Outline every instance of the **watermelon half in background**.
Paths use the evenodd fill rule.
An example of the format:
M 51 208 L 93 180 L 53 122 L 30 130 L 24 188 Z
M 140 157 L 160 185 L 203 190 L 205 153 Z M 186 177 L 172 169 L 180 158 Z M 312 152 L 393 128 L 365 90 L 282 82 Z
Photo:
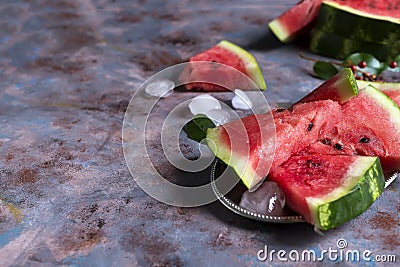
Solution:
M 189 64 L 180 75 L 180 81 L 184 83 L 187 90 L 220 91 L 224 91 L 236 89 L 249 90 L 259 89 L 266 90 L 266 84 L 258 64 L 254 56 L 242 48 L 228 41 L 223 40 L 213 47 L 190 58 Z M 250 84 L 246 77 L 255 83 Z M 245 75 L 238 75 L 237 70 Z M 228 89 L 216 84 L 225 85 Z M 198 82 L 187 82 L 189 81 L 200 81 Z M 221 63 L 219 64 L 212 64 L 214 63 Z

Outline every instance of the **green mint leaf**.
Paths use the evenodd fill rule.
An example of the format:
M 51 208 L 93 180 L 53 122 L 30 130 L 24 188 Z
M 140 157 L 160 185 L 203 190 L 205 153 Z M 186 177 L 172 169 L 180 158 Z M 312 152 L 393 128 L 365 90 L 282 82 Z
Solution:
M 315 74 L 320 78 L 326 80 L 330 79 L 333 76 L 338 73 L 338 69 L 332 64 L 328 62 L 320 61 L 318 61 L 314 64 L 313 69 Z
M 206 116 L 202 114 L 198 114 L 190 121 L 184 126 L 184 129 L 187 134 L 187 136 L 191 139 L 196 141 L 199 142 L 205 138 L 206 138 L 207 129 L 209 128 L 213 128 L 216 126 L 215 125 L 211 119 L 210 119 Z

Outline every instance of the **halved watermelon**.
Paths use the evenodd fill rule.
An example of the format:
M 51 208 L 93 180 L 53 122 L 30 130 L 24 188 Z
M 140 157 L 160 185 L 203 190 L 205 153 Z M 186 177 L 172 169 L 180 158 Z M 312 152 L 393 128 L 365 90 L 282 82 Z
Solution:
M 190 58 L 190 65 L 186 68 L 184 70 L 180 76 L 180 80 L 184 83 L 187 90 L 221 91 L 238 88 L 245 90 L 253 89 L 257 89 L 252 86 L 250 87 L 248 82 L 242 80 L 244 78 L 233 71 L 238 70 L 252 80 L 259 89 L 264 90 L 266 89 L 266 84 L 258 64 L 254 56 L 242 48 L 228 41 L 223 40 L 213 47 Z M 232 88 L 224 88 L 216 84 L 220 83 L 226 85 Z M 196 82 L 185 83 L 188 81 L 200 81 Z M 199 64 L 199 62 L 203 62 L 203 64 Z M 221 63 L 219 64 L 212 64 L 214 63 Z
M 359 88 L 363 88 L 369 85 L 371 85 L 374 87 L 378 89 L 388 96 L 399 106 L 400 106 L 400 83 L 396 83 L 378 82 L 373 82 L 360 80 L 356 80 Z
M 362 41 L 352 39 L 333 33 L 328 33 L 318 30 L 314 30 L 313 33 L 310 44 L 310 49 L 311 51 L 325 56 L 334 58 L 343 59 L 352 54 L 356 52 L 361 52 L 373 54 L 377 58 L 382 61 L 391 62 L 400 52 L 400 42 L 396 42 L 392 44 L 384 44 L 372 42 Z
M 352 71 L 350 68 L 344 68 L 338 73 L 315 89 L 310 93 L 297 102 L 298 103 L 310 102 L 314 101 L 330 99 L 338 102 L 343 103 L 347 101 L 353 97 L 358 94 L 358 89 L 357 84 Z
M 383 190 L 384 186 L 384 178 L 381 166 L 377 157 L 314 154 L 310 155 L 294 156 L 284 163 L 273 170 L 269 177 L 281 187 L 285 195 L 286 203 L 290 208 L 303 216 L 306 221 L 314 225 L 318 229 L 325 230 L 339 226 L 341 224 L 354 218 L 362 213 L 376 200 Z
M 268 25 L 271 30 L 281 42 L 287 42 L 291 41 L 297 37 L 311 29 L 314 23 L 318 13 L 321 4 L 321 0 L 301 0 L 298 4 L 293 7 L 285 12 L 277 18 L 271 21 Z

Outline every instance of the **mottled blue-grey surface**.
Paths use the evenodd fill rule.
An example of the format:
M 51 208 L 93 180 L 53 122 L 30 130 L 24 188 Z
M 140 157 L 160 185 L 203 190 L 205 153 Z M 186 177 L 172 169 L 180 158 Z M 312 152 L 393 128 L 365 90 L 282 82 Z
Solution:
M 311 249 L 318 253 L 330 247 L 337 249 L 336 241 L 341 238 L 347 240 L 349 250 L 371 250 L 373 255 L 388 254 L 399 255 L 400 238 L 399 223 L 399 183 L 392 184 L 366 213 L 336 229 L 326 232 L 323 236 L 316 234 L 309 224 L 269 224 L 252 221 L 234 215 L 218 203 L 196 208 L 177 208 L 160 203 L 148 196 L 136 185 L 125 164 L 121 143 L 121 131 L 124 112 L 136 89 L 150 76 L 163 68 L 185 61 L 192 55 L 212 46 L 221 39 L 228 39 L 248 49 L 254 54 L 267 81 L 268 89 L 265 93 L 270 103 L 295 101 L 320 83 L 309 75 L 310 64 L 298 58 L 298 52 L 307 50 L 305 41 L 283 46 L 268 32 L 267 23 L 297 1 L 199 1 L 171 0 L 167 1 L 45 0 L 28 1 L 18 0 L 0 0 L 0 266 L 221 266 L 283 266 L 289 264 L 276 259 L 272 262 L 259 262 L 256 253 L 267 245 L 270 250 L 298 250 Z M 150 153 L 156 167 L 173 180 L 178 178 L 208 180 L 208 172 L 188 175 L 164 166 L 160 144 L 150 138 Z M 176 91 L 170 100 L 166 99 L 158 112 L 162 115 L 189 95 Z M 353 265 L 345 261 L 330 261 L 326 259 L 321 265 Z M 368 266 L 381 265 L 374 262 L 363 262 Z M 189 154 L 192 143 L 188 142 L 185 147 Z M 309 267 L 317 263 L 301 262 Z

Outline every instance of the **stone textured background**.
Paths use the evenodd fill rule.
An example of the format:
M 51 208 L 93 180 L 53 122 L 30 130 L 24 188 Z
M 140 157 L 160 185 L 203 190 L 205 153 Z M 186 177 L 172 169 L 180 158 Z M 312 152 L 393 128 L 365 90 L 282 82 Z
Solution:
M 136 185 L 125 164 L 121 143 L 121 131 L 124 112 L 136 89 L 150 76 L 163 68 L 185 61 L 192 55 L 210 47 L 222 39 L 228 39 L 250 50 L 256 57 L 267 81 L 268 89 L 264 94 L 271 104 L 293 102 L 322 82 L 309 76 L 310 65 L 297 57 L 298 53 L 307 49 L 305 40 L 289 45 L 282 45 L 268 32 L 267 23 L 297 1 L 290 1 L 223 1 L 147 0 L 129 1 L 83 0 L 79 1 L 59 0 L 1 0 L 0 5 L 0 266 L 52 266 L 56 265 L 79 266 L 264 266 L 257 259 L 257 251 L 267 245 L 271 249 L 313 249 L 317 252 L 330 247 L 336 248 L 336 240 L 346 238 L 350 249 L 370 249 L 375 254 L 396 254 L 399 261 L 400 234 L 399 229 L 399 182 L 392 185 L 368 211 L 356 219 L 322 236 L 315 233 L 309 224 L 269 224 L 252 221 L 234 215 L 217 202 L 198 208 L 180 208 L 164 205 L 149 197 Z M 187 98 L 188 94 L 176 92 L 173 99 L 165 101 L 160 113 Z M 163 165 L 160 145 L 153 139 L 150 148 L 156 164 Z M 208 173 L 193 177 L 208 180 Z M 165 174 L 176 175 L 177 171 L 167 169 Z M 190 152 L 191 144 L 188 140 L 185 148 Z M 285 264 L 277 261 L 277 267 Z

